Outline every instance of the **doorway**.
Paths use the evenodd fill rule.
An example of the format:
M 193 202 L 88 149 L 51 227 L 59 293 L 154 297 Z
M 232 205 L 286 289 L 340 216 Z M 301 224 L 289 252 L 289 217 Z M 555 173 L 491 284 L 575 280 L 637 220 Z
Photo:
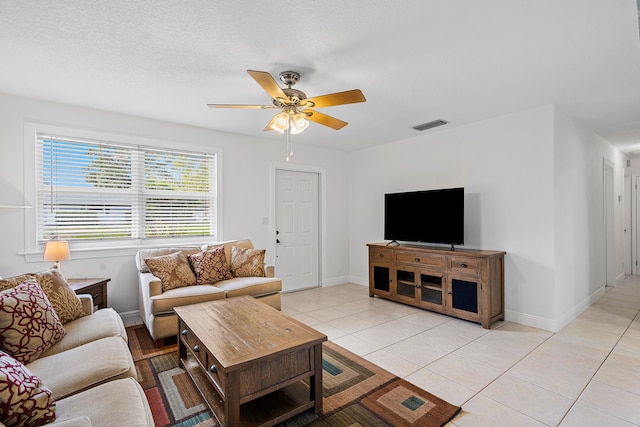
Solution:
M 321 211 L 320 185 L 321 181 L 320 173 L 315 171 L 286 169 L 276 167 L 274 179 L 275 183 L 275 204 L 274 214 L 275 234 L 276 274 L 282 281 L 282 292 L 288 292 L 321 286 L 321 229 L 320 225 Z

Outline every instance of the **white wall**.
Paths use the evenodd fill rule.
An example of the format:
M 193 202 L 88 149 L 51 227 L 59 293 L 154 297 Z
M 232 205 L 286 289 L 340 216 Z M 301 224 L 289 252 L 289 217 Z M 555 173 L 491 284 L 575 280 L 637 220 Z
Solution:
M 205 129 L 136 117 L 4 95 L 0 95 L 0 200 L 21 195 L 24 190 L 24 162 L 23 131 L 24 121 L 36 122 L 150 138 L 221 148 L 223 152 L 223 220 L 222 237 L 226 239 L 251 238 L 256 247 L 270 248 L 273 242 L 270 225 L 262 224 L 262 218 L 271 216 L 271 197 L 269 187 L 270 164 L 284 162 L 284 142 L 230 135 Z M 343 152 L 296 145 L 295 165 L 306 165 L 326 170 L 327 240 L 327 258 L 326 263 L 327 279 L 348 277 L 348 231 L 347 155 Z M 133 255 L 94 259 L 73 259 L 63 262 L 62 268 L 73 278 L 73 273 L 90 277 L 111 277 L 112 281 L 109 285 L 109 305 L 121 313 L 137 310 L 137 279 Z M 49 267 L 49 262 L 26 263 L 24 256 L 19 255 L 26 249 L 24 212 L 19 209 L 0 209 L 0 275 L 6 277 L 30 271 L 37 271 Z M 267 251 L 267 259 L 274 263 L 273 254 Z
M 613 275 L 617 277 L 623 275 L 623 200 L 618 201 L 618 196 L 624 197 L 624 166 L 626 159 L 622 153 L 594 132 L 556 109 L 555 116 L 554 173 L 555 177 L 554 190 L 555 217 L 556 321 L 556 329 L 561 327 L 576 316 L 602 294 L 606 283 L 605 268 L 603 159 L 613 163 L 614 204 L 615 264 Z
M 364 284 L 368 281 L 366 244 L 383 239 L 383 193 L 390 192 L 465 186 L 465 247 L 505 251 L 505 309 L 507 319 L 551 330 L 558 330 L 569 317 L 577 315 L 583 301 L 604 285 L 597 279 L 602 273 L 602 158 L 605 154 L 621 168 L 622 156 L 601 138 L 557 112 L 553 106 L 544 106 L 452 129 L 419 135 L 414 138 L 352 153 L 349 158 L 350 186 L 350 257 L 352 281 Z M 616 191 L 621 190 L 621 183 L 616 183 Z
M 602 158 L 606 157 L 615 164 L 614 193 L 622 195 L 623 155 L 596 134 L 548 105 L 455 128 L 422 133 L 413 138 L 348 154 L 297 145 L 294 163 L 326 170 L 326 283 L 339 283 L 347 279 L 364 285 L 368 284 L 367 243 L 383 240 L 383 194 L 388 192 L 465 186 L 465 247 L 505 251 L 505 303 L 507 319 L 555 331 L 578 313 L 603 289 L 602 194 Z M 24 121 L 36 122 L 215 147 L 223 149 L 223 239 L 251 237 L 256 247 L 270 248 L 273 244 L 272 228 L 261 221 L 270 215 L 269 173 L 273 163 L 283 163 L 283 146 L 277 141 L 231 135 L 199 128 L 0 94 L 0 200 L 22 195 L 24 188 Z M 137 283 L 133 255 L 95 259 L 73 259 L 62 263 L 65 271 L 86 276 L 111 276 L 108 303 L 121 313 L 137 310 Z M 45 262 L 27 263 L 21 253 L 26 249 L 24 211 L 0 208 L 0 275 L 7 276 L 48 268 Z M 622 203 L 616 203 L 615 235 L 622 234 Z M 622 237 L 616 240 L 616 265 L 622 265 Z
M 552 196 L 553 174 L 552 107 L 542 107 L 448 130 L 422 134 L 414 138 L 352 153 L 349 158 L 350 174 L 350 232 L 352 281 L 367 283 L 367 243 L 381 241 L 383 237 L 383 194 L 389 192 L 419 190 L 465 186 L 465 247 L 506 251 L 505 264 L 505 304 L 509 314 L 524 313 L 546 319 L 553 318 L 553 301 L 546 296 L 553 293 L 554 280 L 553 265 L 553 201 Z

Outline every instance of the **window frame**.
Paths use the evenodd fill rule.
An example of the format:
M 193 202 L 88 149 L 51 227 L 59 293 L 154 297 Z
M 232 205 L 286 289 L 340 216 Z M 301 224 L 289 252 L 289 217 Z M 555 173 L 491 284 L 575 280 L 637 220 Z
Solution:
M 222 160 L 222 150 L 218 148 L 202 145 L 145 137 L 68 127 L 32 122 L 24 122 L 24 190 L 26 202 L 34 209 L 25 209 L 25 247 L 23 253 L 27 262 L 42 261 L 42 253 L 44 249 L 44 243 L 38 243 L 36 218 L 37 212 L 37 133 L 44 133 L 66 135 L 89 140 L 109 142 L 120 144 L 145 147 L 149 149 L 187 151 L 215 155 L 216 160 L 215 181 L 214 224 L 215 236 L 202 236 L 116 240 L 118 241 L 102 240 L 83 242 L 71 241 L 72 258 L 76 259 L 135 254 L 138 249 L 147 247 L 182 246 L 222 240 Z

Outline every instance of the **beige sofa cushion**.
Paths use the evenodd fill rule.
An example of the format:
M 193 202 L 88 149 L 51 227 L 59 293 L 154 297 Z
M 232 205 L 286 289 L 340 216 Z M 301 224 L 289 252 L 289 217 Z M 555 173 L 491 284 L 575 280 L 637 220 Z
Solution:
M 211 301 L 225 298 L 225 294 L 224 290 L 212 285 L 198 285 L 173 289 L 150 298 L 150 310 L 153 315 L 169 314 L 173 314 L 173 308 L 179 306 L 198 303 L 207 301 Z
M 228 298 L 243 295 L 248 295 L 256 297 L 276 293 L 281 291 L 281 280 L 276 278 L 264 277 L 240 277 L 217 283 L 215 286 L 226 291 Z
M 42 357 L 58 353 L 102 338 L 111 337 L 119 337 L 127 341 L 127 336 L 125 327 L 121 318 L 115 310 L 111 308 L 104 308 L 97 311 L 90 315 L 75 320 L 64 325 L 66 334 L 63 338 L 42 354 Z
M 137 252 L 136 259 L 136 265 L 139 271 L 143 273 L 149 273 L 150 271 L 144 259 L 153 258 L 169 254 L 178 252 L 182 252 L 185 256 L 190 254 L 194 254 L 202 250 L 198 247 L 174 247 L 170 248 L 162 248 L 144 249 Z
M 196 285 L 196 278 L 185 254 L 181 252 L 176 252 L 171 254 L 150 258 L 144 260 L 151 273 L 161 280 L 163 292 L 180 287 Z
M 68 422 L 79 417 L 87 417 L 91 422 L 91 426 L 112 427 L 145 427 L 154 425 L 154 421 L 143 390 L 136 380 L 128 378 L 108 382 L 80 393 L 58 401 L 56 411 L 58 420 L 51 426 L 55 426 L 59 423 Z
M 137 379 L 136 369 L 128 346 L 121 337 L 108 337 L 73 348 L 63 352 L 40 358 L 27 365 L 30 370 L 41 379 L 44 384 L 52 391 L 54 399 L 60 399 L 103 383 L 117 379 L 130 377 Z

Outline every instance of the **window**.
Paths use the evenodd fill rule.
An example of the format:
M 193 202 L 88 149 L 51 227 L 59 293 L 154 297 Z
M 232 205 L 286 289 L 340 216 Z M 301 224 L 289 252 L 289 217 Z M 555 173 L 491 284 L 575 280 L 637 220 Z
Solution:
M 36 132 L 36 238 L 39 245 L 52 238 L 78 242 L 113 241 L 138 241 L 148 239 L 175 239 L 202 236 L 217 236 L 216 208 L 217 200 L 217 154 L 194 152 L 58 135 L 44 132 Z

